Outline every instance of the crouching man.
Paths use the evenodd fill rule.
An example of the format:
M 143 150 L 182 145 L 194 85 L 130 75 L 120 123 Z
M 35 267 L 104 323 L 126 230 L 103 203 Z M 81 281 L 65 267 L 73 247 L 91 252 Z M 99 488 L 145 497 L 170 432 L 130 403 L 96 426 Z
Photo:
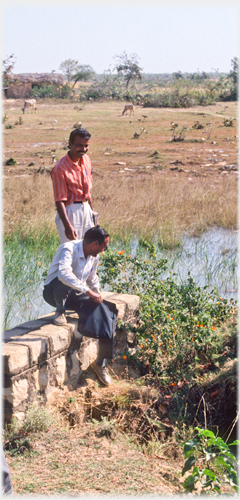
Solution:
M 117 318 L 117 309 L 114 304 L 108 302 L 104 303 L 100 290 L 100 286 L 97 271 L 99 260 L 98 254 L 103 251 L 107 250 L 109 242 L 109 234 L 100 226 L 96 226 L 89 229 L 85 234 L 83 240 L 75 240 L 62 244 L 59 248 L 50 266 L 45 283 L 43 294 L 44 300 L 57 309 L 54 318 L 54 323 L 59 326 L 66 324 L 65 310 L 73 310 L 79 314 L 78 330 L 84 336 L 99 339 L 99 349 L 97 359 L 93 362 L 91 366 L 102 383 L 106 385 L 110 385 L 111 381 L 105 365 L 105 359 L 113 359 L 113 347 L 114 335 Z

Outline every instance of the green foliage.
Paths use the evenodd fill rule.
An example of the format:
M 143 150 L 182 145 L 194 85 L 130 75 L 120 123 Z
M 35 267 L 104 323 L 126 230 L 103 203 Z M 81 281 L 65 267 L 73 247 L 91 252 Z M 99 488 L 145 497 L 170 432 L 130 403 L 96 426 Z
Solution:
M 39 88 L 33 88 L 31 94 L 32 97 L 37 98 L 46 98 L 65 99 L 73 96 L 73 92 L 71 88 L 68 84 L 63 85 L 59 87 L 54 84 L 44 84 Z
M 15 58 L 14 54 L 12 54 L 3 60 L 3 72 L 2 76 L 3 82 L 3 87 L 8 87 L 12 80 L 12 71 L 14 67 L 15 63 Z
M 67 81 L 70 82 L 72 78 L 72 75 L 77 71 L 78 67 L 78 60 L 68 59 L 62 62 L 61 63 L 59 69 L 64 73 L 65 73 L 67 77 Z
M 134 353 L 127 353 L 129 360 L 135 359 L 142 369 L 155 375 L 166 376 L 173 381 L 178 381 L 184 374 L 191 373 L 194 377 L 194 367 L 200 360 L 211 361 L 220 348 L 220 342 L 216 330 L 219 325 L 229 317 L 235 308 L 233 301 L 221 298 L 215 288 L 211 292 L 207 291 L 207 287 L 199 288 L 189 273 L 186 281 L 179 284 L 176 279 L 176 275 L 172 274 L 166 279 L 162 279 L 163 272 L 167 269 L 167 261 L 156 256 L 154 245 L 142 241 L 142 245 L 147 247 L 150 257 L 147 259 L 138 254 L 134 258 L 123 251 L 110 251 L 102 254 L 99 274 L 102 285 L 110 285 L 112 291 L 119 293 L 132 293 L 140 296 L 139 324 L 134 330 L 139 341 Z
M 12 165 L 16 165 L 17 164 L 16 160 L 12 157 L 8 159 L 5 164 L 9 166 Z
M 126 82 L 126 87 L 127 89 L 131 80 L 139 79 L 139 81 L 142 77 L 141 74 L 142 68 L 140 68 L 138 62 L 138 58 L 136 54 L 131 54 L 129 57 L 124 50 L 123 54 L 119 55 L 120 56 L 115 56 L 118 60 L 118 62 L 115 69 L 116 69 L 119 76 L 123 76 Z
M 42 401 L 40 397 L 31 403 L 26 413 L 25 418 L 23 422 L 22 428 L 25 432 L 30 433 L 28 432 L 46 431 L 49 427 L 54 421 L 52 414 L 47 410 Z
M 42 294 L 42 283 L 45 278 L 48 271 L 48 266 L 58 247 L 59 242 L 55 234 L 50 232 L 48 226 L 41 233 L 35 234 L 35 232 L 23 235 L 20 230 L 4 240 L 4 262 L 3 271 L 4 301 L 4 319 L 3 330 L 7 329 L 15 317 L 17 319 L 19 308 L 25 320 L 35 319 L 35 303 Z
M 79 81 L 88 81 L 94 77 L 95 75 L 95 73 L 92 67 L 88 65 L 80 65 L 77 67 L 77 71 L 76 74 L 73 75 L 71 79 L 72 80 L 74 81 L 74 85 Z
M 32 432 L 42 432 L 47 431 L 52 424 L 56 422 L 53 415 L 46 407 L 43 402 L 42 398 L 37 396 L 30 404 L 26 412 L 23 420 L 21 421 L 14 417 L 11 423 L 6 425 L 3 436 L 4 440 L 4 450 L 9 451 L 11 455 L 22 453 L 26 450 L 31 450 L 30 440 L 26 437 Z
M 237 462 L 235 457 L 231 452 L 229 447 L 234 445 L 239 445 L 238 439 L 228 446 L 221 437 L 216 437 L 214 433 L 208 430 L 196 428 L 197 436 L 184 444 L 184 455 L 186 460 L 182 472 L 183 475 L 192 469 L 192 473 L 188 475 L 184 482 L 184 487 L 188 493 L 196 492 L 196 485 L 201 486 L 201 494 L 205 493 L 214 492 L 220 494 L 221 481 L 217 475 L 220 471 L 226 481 L 238 493 Z

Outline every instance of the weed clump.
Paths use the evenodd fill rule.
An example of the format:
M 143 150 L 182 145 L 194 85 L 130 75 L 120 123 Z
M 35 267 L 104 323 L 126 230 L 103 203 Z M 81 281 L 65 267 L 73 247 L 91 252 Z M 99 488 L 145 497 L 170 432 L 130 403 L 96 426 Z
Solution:
M 7 160 L 6 161 L 6 165 L 11 166 L 11 165 L 15 165 L 17 164 L 16 160 L 12 157 Z M 9 127 L 12 128 L 12 127 L 13 126 Z

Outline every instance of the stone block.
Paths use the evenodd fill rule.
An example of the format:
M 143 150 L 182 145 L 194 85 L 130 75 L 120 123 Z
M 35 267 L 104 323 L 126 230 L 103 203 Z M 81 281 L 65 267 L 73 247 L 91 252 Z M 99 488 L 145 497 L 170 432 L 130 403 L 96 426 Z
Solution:
M 4 331 L 4 341 L 7 342 L 14 340 L 15 337 L 21 336 L 27 333 L 32 332 L 39 329 L 50 321 L 49 314 L 38 319 L 26 322 L 12 329 Z
M 24 345 L 29 349 L 30 362 L 30 366 L 35 366 L 33 365 L 39 364 L 43 362 L 47 359 L 48 350 L 48 346 L 47 339 L 42 337 L 41 330 L 38 330 L 31 333 L 25 334 L 20 337 L 14 338 L 14 344 L 18 350 L 18 342 L 21 346 Z
M 14 343 L 8 343 L 3 345 L 3 350 L 4 370 L 5 374 L 16 375 L 29 368 L 30 368 L 30 362 L 29 349 L 27 346 Z
M 66 367 L 66 360 L 65 356 L 61 356 L 61 357 L 56 359 L 56 366 L 55 379 L 57 383 L 57 385 L 62 385 L 66 380 L 66 376 L 67 372 Z
M 50 356 L 54 356 L 56 354 L 65 350 L 69 347 L 71 340 L 71 333 L 73 332 L 74 326 L 70 324 L 63 327 L 63 326 L 60 327 L 53 324 L 46 324 L 41 329 L 41 335 L 48 338 L 50 342 Z
M 76 349 L 71 356 L 71 365 L 70 376 L 71 378 L 78 375 L 80 370 L 80 363 L 77 351 Z
M 40 369 L 35 371 L 33 375 L 35 382 L 35 386 L 37 391 L 45 391 L 48 385 L 49 380 L 48 375 L 48 369 L 47 365 L 45 365 L 40 368 Z
M 98 341 L 99 340 L 90 338 L 84 337 L 83 338 L 80 348 L 78 352 L 78 358 L 80 362 L 80 367 L 81 371 L 83 371 L 87 369 L 92 362 L 96 359 L 98 351 Z
M 27 378 L 22 378 L 24 379 L 16 380 L 14 381 L 11 386 L 3 391 L 3 394 L 6 400 L 12 405 L 13 409 L 17 407 L 24 401 L 28 400 L 28 382 Z
M 109 301 L 115 303 L 118 310 L 119 311 L 118 318 L 124 321 L 127 321 L 133 317 L 136 317 L 137 313 L 138 313 L 139 307 L 140 298 L 136 295 L 120 294 L 109 292 L 102 292 L 103 298 L 104 298 Z

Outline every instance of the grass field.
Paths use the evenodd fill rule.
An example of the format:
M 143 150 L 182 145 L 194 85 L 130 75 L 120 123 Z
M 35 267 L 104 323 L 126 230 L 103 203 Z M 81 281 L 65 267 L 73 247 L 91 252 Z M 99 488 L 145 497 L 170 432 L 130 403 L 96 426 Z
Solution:
M 57 160 L 67 153 L 67 143 L 69 135 L 75 124 L 80 123 L 92 133 L 89 152 L 92 163 L 93 177 L 93 187 L 92 192 L 94 208 L 100 213 L 100 222 L 112 235 L 125 237 L 135 233 L 151 240 L 156 235 L 163 246 L 172 246 L 179 243 L 183 233 L 198 234 L 212 226 L 237 229 L 237 104 L 233 102 L 216 104 L 212 106 L 181 109 L 136 107 L 134 116 L 122 116 L 123 102 L 80 103 L 38 100 L 36 113 L 27 111 L 23 116 L 21 109 L 24 101 L 18 100 L 7 100 L 4 104 L 5 121 L 3 138 L 4 144 L 4 169 L 3 173 L 4 201 L 4 230 L 5 236 L 19 227 L 24 234 L 45 223 L 50 230 L 55 231 L 55 209 L 49 172 Z M 233 118 L 233 126 L 223 125 L 226 118 Z M 17 164 L 5 165 L 11 157 Z

